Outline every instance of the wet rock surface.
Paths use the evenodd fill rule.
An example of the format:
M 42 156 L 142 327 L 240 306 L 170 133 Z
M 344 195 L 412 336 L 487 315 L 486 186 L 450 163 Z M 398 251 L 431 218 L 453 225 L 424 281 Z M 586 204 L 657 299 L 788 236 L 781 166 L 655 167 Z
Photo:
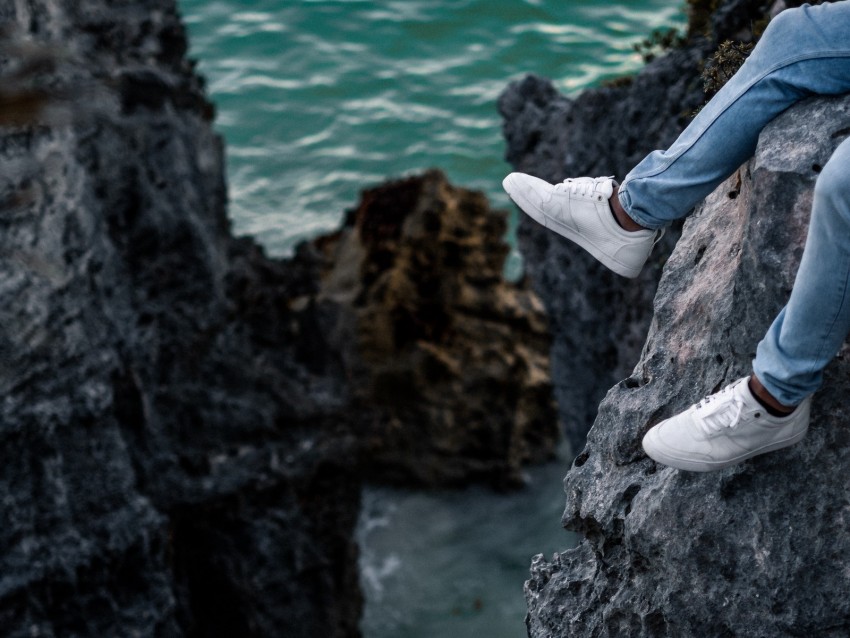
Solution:
M 549 560 L 536 556 L 526 588 L 529 635 L 533 638 L 564 636 L 844 636 L 850 629 L 850 606 L 841 586 L 850 548 L 844 529 L 850 496 L 846 480 L 850 362 L 844 349 L 827 369 L 825 387 L 815 396 L 810 433 L 800 444 L 712 474 L 687 473 L 657 465 L 642 453 L 639 440 L 649 427 L 748 372 L 757 343 L 788 296 L 804 244 L 814 183 L 819 169 L 850 130 L 850 97 L 813 99 L 794 107 L 764 129 L 755 157 L 716 190 L 685 224 L 682 236 L 665 267 L 655 299 L 653 321 L 640 361 L 629 378 L 612 388 L 603 401 L 584 450 L 565 479 L 567 497 L 564 525 L 585 535 L 580 545 Z
M 549 333 L 542 304 L 526 284 L 505 282 L 502 272 L 509 248 L 503 239 L 506 228 L 505 213 L 491 210 L 483 194 L 453 187 L 438 170 L 368 189 L 339 232 L 314 241 L 313 248 L 321 257 L 320 303 L 337 304 L 336 322 L 327 328 L 334 350 L 341 354 L 356 402 L 368 408 L 354 428 L 363 447 L 363 475 L 380 482 L 433 486 L 462 485 L 472 480 L 485 481 L 498 488 L 520 485 L 522 465 L 551 458 L 560 437 L 549 374 Z

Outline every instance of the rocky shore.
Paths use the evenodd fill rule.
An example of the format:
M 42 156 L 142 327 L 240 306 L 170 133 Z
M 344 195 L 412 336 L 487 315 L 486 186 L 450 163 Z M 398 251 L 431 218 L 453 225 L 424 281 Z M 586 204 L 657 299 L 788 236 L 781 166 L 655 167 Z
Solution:
M 213 109 L 186 53 L 186 35 L 173 0 L 116 3 L 99 0 L 40 0 L 0 6 L 5 57 L 0 67 L 0 225 L 0 361 L 3 521 L 0 537 L 0 620 L 4 636 L 270 636 L 343 638 L 358 636 L 361 601 L 354 534 L 363 480 L 434 487 L 480 481 L 502 489 L 519 484 L 521 464 L 549 458 L 559 437 L 547 368 L 550 343 L 541 304 L 527 286 L 503 281 L 505 219 L 478 194 L 451 187 L 438 171 L 369 190 L 338 233 L 303 246 L 293 260 L 270 260 L 252 240 L 233 238 L 228 220 L 222 141 L 212 130 Z
M 8 38 L 20 33 L 19 47 L 7 50 L 5 90 L 16 80 L 33 79 L 23 90 L 60 106 L 29 114 L 37 123 L 4 129 L 0 142 L 3 192 L 0 275 L 0 361 L 3 521 L 0 544 L 0 622 L 5 636 L 75 636 L 278 635 L 282 626 L 292 627 L 291 636 L 356 636 L 360 602 L 353 530 L 358 510 L 359 478 L 350 460 L 353 444 L 347 437 L 325 436 L 348 406 L 340 397 L 341 371 L 319 336 L 307 343 L 301 326 L 314 325 L 313 308 L 297 311 L 283 303 L 293 290 L 315 285 L 304 273 L 264 259 L 251 241 L 233 239 L 229 231 L 221 143 L 209 124 L 213 109 L 185 57 L 186 37 L 172 1 L 134 3 L 51 1 L 2 5 Z
M 516 285 L 503 280 L 505 214 L 491 210 L 482 195 L 454 187 L 437 170 L 367 189 L 337 232 L 303 245 L 291 260 L 270 260 L 253 240 L 233 237 L 228 219 L 222 142 L 211 129 L 215 111 L 186 53 L 186 36 L 173 0 L 115 3 L 102 0 L 38 0 L 0 5 L 5 58 L 0 63 L 0 361 L 3 515 L 0 537 L 0 625 L 7 636 L 270 636 L 356 638 L 362 605 L 353 533 L 363 481 L 439 488 L 479 482 L 501 489 L 520 485 L 522 464 L 549 459 L 559 438 L 559 414 L 578 456 L 568 476 L 564 524 L 585 536 L 578 548 L 534 562 L 527 586 L 529 636 L 846 635 L 850 621 L 842 585 L 848 548 L 843 535 L 847 353 L 830 367 L 807 440 L 799 446 L 711 476 L 693 476 L 657 467 L 642 454 L 637 441 L 649 426 L 745 371 L 758 336 L 785 298 L 800 254 L 816 172 L 850 128 L 849 98 L 811 101 L 794 108 L 764 131 L 756 157 L 708 198 L 686 225 L 670 233 L 640 280 L 626 283 L 528 221 L 519 228 L 529 277 Z M 747 39 L 772 7 L 754 0 L 725 0 L 719 3 L 691 2 L 695 15 L 684 45 L 657 59 L 636 76 L 568 101 L 541 78 L 529 77 L 508 87 L 500 101 L 510 159 L 519 168 L 553 180 L 572 174 L 624 174 L 646 151 L 669 144 L 702 101 L 701 62 L 725 38 Z

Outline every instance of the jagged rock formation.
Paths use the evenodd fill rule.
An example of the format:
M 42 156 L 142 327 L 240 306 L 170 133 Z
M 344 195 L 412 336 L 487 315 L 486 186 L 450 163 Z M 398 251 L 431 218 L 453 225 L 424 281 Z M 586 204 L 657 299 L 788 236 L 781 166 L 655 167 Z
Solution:
M 368 408 L 357 427 L 357 437 L 363 444 L 364 474 L 382 482 L 428 485 L 456 485 L 482 479 L 500 488 L 521 483 L 521 465 L 550 458 L 560 437 L 548 370 L 549 335 L 541 303 L 527 285 L 507 283 L 501 274 L 509 248 L 503 238 L 506 228 L 505 214 L 492 211 L 483 194 L 452 187 L 441 172 L 432 171 L 365 191 L 362 200 L 338 233 L 315 240 L 314 246 L 324 258 L 319 300 L 338 305 L 336 324 L 328 327 L 334 349 L 342 354 L 356 401 Z
M 520 464 L 549 456 L 559 434 L 547 371 L 549 343 L 541 305 L 527 288 L 503 282 L 505 215 L 492 212 L 481 195 L 453 188 L 436 172 L 370 190 L 341 232 L 303 248 L 291 261 L 269 260 L 252 240 L 232 238 L 228 221 L 221 140 L 212 132 L 213 109 L 185 53 L 188 45 L 173 0 L 113 3 L 102 0 L 38 0 L 0 5 L 0 31 L 6 38 L 0 68 L 0 160 L 0 437 L 3 443 L 3 525 L 0 539 L 0 624 L 4 636 L 265 636 L 345 638 L 359 636 L 360 596 L 353 531 L 362 477 L 440 486 L 482 479 L 501 487 L 518 483 Z
M 632 78 L 587 91 L 573 100 L 560 95 L 548 81 L 531 75 L 508 86 L 499 99 L 499 108 L 504 120 L 503 130 L 507 143 L 506 159 L 517 169 L 553 182 L 579 175 L 614 175 L 621 178 L 652 149 L 667 147 L 690 120 L 690 116 L 703 102 L 701 62 L 726 38 L 749 39 L 756 16 L 762 16 L 769 5 L 761 0 L 725 0 L 719 3 L 690 2 L 692 11 L 688 44 L 654 60 Z M 637 361 L 651 317 L 651 304 L 663 265 L 680 231 L 674 226 L 658 246 L 638 280 L 626 280 L 613 274 L 580 249 L 522 216 L 518 234 L 528 274 L 545 304 L 553 334 L 552 375 L 560 415 L 574 451 L 579 451 L 607 388 L 627 376 Z
M 102 0 L 39 0 L 2 4 L 0 18 L 32 37 L 31 46 L 57 52 L 64 66 L 61 75 L 38 63 L 28 72 L 42 75 L 42 87 L 93 91 L 80 118 L 29 128 L 5 129 L 0 136 L 0 364 L 3 519 L 0 544 L 0 625 L 4 636 L 357 636 L 360 602 L 353 529 L 360 492 L 348 437 L 320 436 L 346 409 L 342 370 L 313 326 L 317 308 L 291 308 L 289 298 L 315 288 L 314 274 L 265 259 L 252 241 L 233 239 L 228 227 L 221 141 L 209 125 L 212 111 L 185 55 L 186 39 L 172 0 L 115 3 Z
M 630 377 L 610 390 L 602 404 L 584 450 L 565 479 L 567 498 L 564 525 L 585 535 L 580 545 L 547 561 L 536 556 L 527 586 L 529 636 L 533 638 L 572 636 L 846 636 L 850 630 L 850 605 L 842 585 L 850 562 L 850 539 L 845 532 L 850 496 L 847 489 L 850 361 L 845 348 L 827 370 L 825 388 L 816 395 L 810 432 L 801 444 L 710 475 L 684 472 L 654 464 L 642 452 L 639 439 L 650 426 L 747 372 L 757 343 L 789 293 L 804 244 L 815 178 L 835 147 L 850 134 L 850 97 L 815 99 L 791 108 L 763 131 L 755 157 L 715 191 L 686 223 L 677 247 L 666 264 L 655 300 L 652 326 L 640 360 Z

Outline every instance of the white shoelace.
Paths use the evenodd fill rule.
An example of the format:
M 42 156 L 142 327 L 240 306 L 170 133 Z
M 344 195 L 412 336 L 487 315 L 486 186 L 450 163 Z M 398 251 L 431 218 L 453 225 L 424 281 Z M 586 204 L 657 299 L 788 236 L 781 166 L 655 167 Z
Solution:
M 587 198 L 602 199 L 601 194 L 597 197 L 596 186 L 608 180 L 613 180 L 615 176 L 608 176 L 595 178 L 589 177 L 569 178 L 560 183 L 555 185 L 555 190 L 562 192 L 568 191 L 572 194 Z M 665 233 L 665 228 L 663 227 L 656 231 L 655 237 L 653 243 L 653 247 L 661 240 Z
M 572 194 L 584 197 L 592 197 L 596 192 L 596 185 L 612 178 L 613 180 L 613 176 L 608 177 L 603 177 L 593 178 L 589 177 L 569 178 L 560 183 L 555 185 L 555 189 L 563 192 L 567 190 Z
M 744 398 L 735 390 L 737 383 L 728 386 L 716 394 L 705 397 L 695 406 L 694 417 L 707 435 L 724 428 L 733 428 L 738 424 L 745 405 Z

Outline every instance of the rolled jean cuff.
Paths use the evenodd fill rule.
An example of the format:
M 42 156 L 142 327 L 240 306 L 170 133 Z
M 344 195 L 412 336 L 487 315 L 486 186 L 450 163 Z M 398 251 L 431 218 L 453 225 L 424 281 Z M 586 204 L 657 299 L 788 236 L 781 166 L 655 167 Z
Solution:
M 798 390 L 790 390 L 778 385 L 767 371 L 762 369 L 757 360 L 753 360 L 753 372 L 763 386 L 769 393 L 773 397 L 781 404 L 788 407 L 795 407 L 801 403 L 805 398 L 814 392 L 808 391 L 803 393 Z
M 620 184 L 618 192 L 618 198 L 623 208 L 629 217 L 638 224 L 648 229 L 655 230 L 664 227 L 666 223 L 660 223 L 637 212 L 632 210 L 631 199 L 626 184 Z

